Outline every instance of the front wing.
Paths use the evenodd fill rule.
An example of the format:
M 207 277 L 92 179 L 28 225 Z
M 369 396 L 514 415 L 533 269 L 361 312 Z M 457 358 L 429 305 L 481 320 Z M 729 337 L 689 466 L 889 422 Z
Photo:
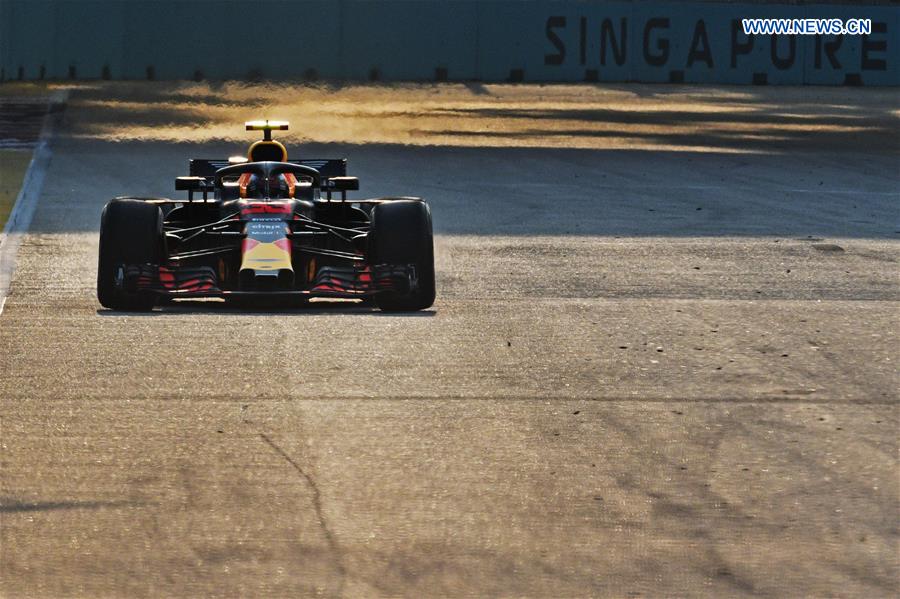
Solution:
M 293 296 L 347 298 L 366 298 L 385 292 L 406 293 L 415 291 L 417 287 L 417 278 L 414 265 L 373 265 L 341 267 L 327 266 L 319 269 L 314 280 L 304 288 L 244 291 L 231 289 L 223 289 L 213 268 L 207 266 L 193 267 L 158 266 L 146 264 L 125 267 L 122 283 L 128 291 L 149 292 L 172 298 L 194 298 L 252 296 Z

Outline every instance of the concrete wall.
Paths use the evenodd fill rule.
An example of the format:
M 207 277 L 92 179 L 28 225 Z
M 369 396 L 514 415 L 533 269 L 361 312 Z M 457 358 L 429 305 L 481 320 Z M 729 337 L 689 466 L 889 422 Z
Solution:
M 729 2 L 604 1 L 338 0 L 141 0 L 123 1 L 73 0 L 0 0 L 0 75 L 4 79 L 144 79 L 292 78 L 409 80 L 566 81 L 722 82 L 727 83 L 900 85 L 900 6 L 882 4 L 809 5 Z M 757 36 L 750 40 L 736 28 L 741 17 L 809 17 L 872 18 L 875 29 L 871 36 L 818 37 Z

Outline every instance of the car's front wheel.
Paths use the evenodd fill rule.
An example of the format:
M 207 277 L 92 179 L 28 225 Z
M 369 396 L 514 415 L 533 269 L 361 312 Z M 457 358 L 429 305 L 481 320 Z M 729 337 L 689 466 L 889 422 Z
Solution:
M 156 303 L 156 296 L 151 292 L 131 288 L 127 280 L 129 268 L 157 268 L 163 256 L 163 219 L 161 210 L 155 205 L 140 200 L 124 199 L 115 199 L 106 204 L 101 217 L 97 287 L 98 300 L 103 306 L 114 310 L 129 311 L 150 311 Z
M 385 291 L 374 296 L 374 303 L 383 311 L 412 311 L 425 309 L 432 305 L 436 297 L 432 223 L 429 207 L 425 202 L 417 200 L 396 200 L 377 205 L 373 210 L 369 244 L 370 263 L 404 266 L 414 265 L 416 277 L 416 287 L 409 292 Z

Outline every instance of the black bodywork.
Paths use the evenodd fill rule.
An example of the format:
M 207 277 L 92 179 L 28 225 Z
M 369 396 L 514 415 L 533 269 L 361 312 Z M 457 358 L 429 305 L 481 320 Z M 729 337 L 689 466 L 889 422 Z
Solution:
M 190 163 L 190 176 L 176 178 L 176 189 L 188 193 L 185 199 L 143 198 L 116 198 L 105 208 L 101 230 L 101 252 L 98 276 L 98 295 L 102 304 L 115 309 L 147 309 L 165 299 L 217 297 L 250 301 L 263 297 L 280 297 L 301 303 L 313 297 L 368 298 L 385 310 L 418 310 L 430 306 L 434 299 L 434 271 L 430 210 L 419 198 L 349 199 L 347 193 L 358 189 L 358 179 L 346 175 L 346 159 L 281 161 L 273 160 L 230 163 L 226 160 L 193 159 Z M 144 249 L 150 239 L 159 246 Z M 158 217 L 147 207 L 157 207 Z M 131 247 L 129 238 L 142 247 Z

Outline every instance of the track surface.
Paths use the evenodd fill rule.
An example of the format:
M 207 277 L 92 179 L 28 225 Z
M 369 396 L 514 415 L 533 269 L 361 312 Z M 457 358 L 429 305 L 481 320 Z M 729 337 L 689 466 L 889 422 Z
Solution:
M 196 143 L 171 144 L 150 135 L 172 125 L 172 115 L 214 113 L 226 100 L 176 89 L 167 112 L 126 103 L 104 112 L 103 102 L 172 92 L 159 86 L 73 90 L 57 140 L 39 209 L 19 252 L 17 275 L 0 322 L 0 592 L 5 596 L 368 596 L 805 595 L 890 596 L 899 585 L 897 460 L 898 172 L 896 98 L 867 90 L 750 90 L 742 101 L 764 135 L 712 130 L 738 118 L 711 118 L 667 87 L 621 86 L 612 94 L 548 87 L 446 88 L 437 104 L 498 103 L 486 131 L 505 131 L 446 145 L 400 145 L 388 139 L 357 145 L 308 145 L 303 155 L 346 155 L 370 195 L 418 193 L 431 199 L 437 235 L 438 301 L 431 312 L 387 316 L 362 307 L 329 304 L 304 312 L 233 312 L 208 301 L 135 316 L 101 310 L 94 297 L 98 217 L 106 198 L 123 193 L 171 195 L 171 178 L 186 171 L 188 157 L 228 156 L 243 146 L 194 134 Z M 625 140 L 591 133 L 605 101 L 607 121 L 629 106 L 621 127 L 650 122 L 653 129 Z M 528 91 L 548 108 L 540 123 L 504 111 L 504 101 Z M 374 89 L 383 105 L 402 104 L 425 88 Z M 478 123 L 451 120 L 434 130 L 446 131 L 478 128 Z M 137 141 L 120 130 L 135 121 L 146 127 Z M 407 114 L 395 118 L 448 119 L 447 113 Z M 860 130 L 843 131 L 850 114 L 864 120 Z M 799 135 L 787 125 L 817 122 Z M 675 115 L 660 120 L 660 101 Z

